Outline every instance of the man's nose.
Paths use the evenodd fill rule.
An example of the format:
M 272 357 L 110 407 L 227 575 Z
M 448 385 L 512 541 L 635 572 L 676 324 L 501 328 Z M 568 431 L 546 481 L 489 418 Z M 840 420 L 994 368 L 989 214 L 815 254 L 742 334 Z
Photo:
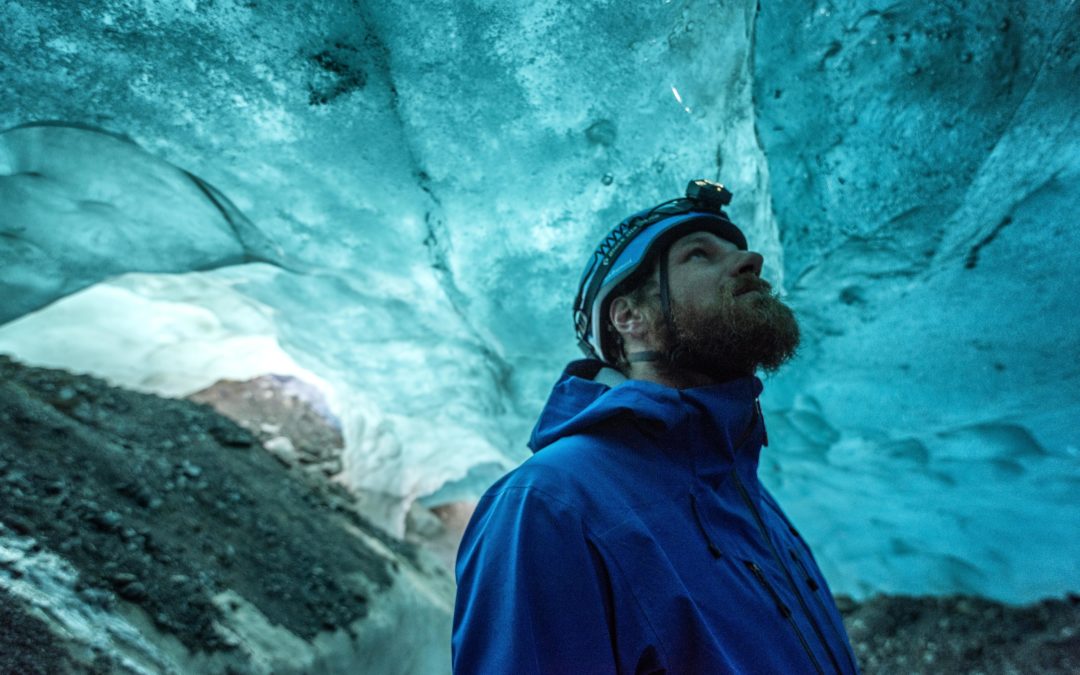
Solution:
M 732 276 L 738 276 L 747 273 L 751 273 L 755 276 L 760 277 L 764 262 L 762 254 L 752 251 L 738 251 L 738 257 L 734 262 Z

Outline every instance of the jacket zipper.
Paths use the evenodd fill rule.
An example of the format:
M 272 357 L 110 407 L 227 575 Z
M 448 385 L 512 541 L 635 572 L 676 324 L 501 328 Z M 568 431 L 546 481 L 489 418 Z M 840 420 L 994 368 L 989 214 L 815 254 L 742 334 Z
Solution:
M 759 566 L 751 561 L 743 561 L 753 575 L 772 598 L 781 614 L 791 625 L 808 657 L 813 664 L 817 673 L 824 675 L 823 671 L 795 620 L 789 607 L 783 603 L 780 597 L 768 582 Z
M 768 536 L 768 532 L 760 513 L 753 503 L 738 474 L 737 470 L 733 469 L 732 474 L 737 490 L 753 516 L 762 537 L 771 550 L 774 561 L 784 572 L 806 618 L 811 627 L 814 631 L 837 673 L 843 672 L 820 627 L 814 619 L 788 568 L 784 563 L 772 539 Z M 752 430 L 755 426 L 759 418 L 757 403 L 755 402 L 754 414 L 750 426 Z M 739 444 L 735 446 L 736 450 L 748 436 L 748 432 L 743 434 Z
M 806 567 L 797 555 L 794 550 L 789 549 L 789 554 L 805 578 L 806 582 L 823 613 L 827 617 L 832 628 L 841 643 L 847 642 L 844 637 L 845 633 L 840 630 L 818 591 L 822 588 L 813 578 Z M 852 660 L 849 650 L 847 656 L 849 663 L 851 663 L 853 672 L 858 672 Z

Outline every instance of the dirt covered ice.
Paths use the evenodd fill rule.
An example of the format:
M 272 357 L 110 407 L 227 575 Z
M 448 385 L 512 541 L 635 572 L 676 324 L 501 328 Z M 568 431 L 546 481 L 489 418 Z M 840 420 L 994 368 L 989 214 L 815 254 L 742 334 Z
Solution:
M 197 663 L 215 671 L 231 666 L 260 670 L 301 670 L 324 659 L 330 634 L 349 652 L 385 629 L 386 619 L 372 605 L 391 596 L 435 628 L 448 627 L 448 610 L 437 602 L 419 600 L 401 586 L 431 583 L 431 598 L 449 598 L 449 581 L 436 565 L 425 567 L 415 549 L 370 526 L 355 510 L 350 496 L 329 484 L 286 469 L 246 431 L 204 405 L 124 391 L 89 377 L 22 366 L 0 356 L 0 550 L 0 584 L 7 590 L 6 606 L 20 599 L 44 616 L 54 635 L 42 637 L 41 645 L 58 644 L 67 650 L 45 650 L 78 664 L 133 671 L 185 669 Z M 274 643 L 292 645 L 301 656 L 276 656 Z M 413 635 L 433 643 L 423 630 L 402 636 L 403 647 Z M 364 636 L 368 615 L 375 630 Z M 71 628 L 90 625 L 82 634 Z

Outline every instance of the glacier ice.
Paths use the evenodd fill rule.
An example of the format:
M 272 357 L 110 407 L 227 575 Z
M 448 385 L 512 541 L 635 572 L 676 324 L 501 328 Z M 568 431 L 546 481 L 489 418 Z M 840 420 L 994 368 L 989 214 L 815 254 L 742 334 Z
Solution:
M 837 434 L 817 443 L 819 463 L 792 478 L 809 500 L 840 463 L 858 479 L 836 506 L 858 514 L 876 543 L 842 544 L 842 510 L 816 508 L 805 524 L 837 578 L 852 578 L 851 565 L 879 568 L 859 585 L 864 592 L 877 589 L 981 592 L 1017 602 L 1075 584 L 1077 552 L 1069 532 L 1079 527 L 1077 453 L 1080 373 L 1072 356 L 1080 352 L 1080 318 L 1070 309 L 1079 260 L 1071 215 L 1080 205 L 1080 96 L 1076 50 L 1080 16 L 1064 5 L 905 3 L 878 10 L 852 2 L 823 5 L 811 13 L 793 5 L 764 7 L 759 17 L 755 86 L 760 137 L 769 161 L 792 299 L 817 337 L 796 368 L 781 376 L 770 401 L 788 415 L 808 412 L 830 422 Z M 781 460 L 777 481 L 796 467 Z
M 1080 320 L 1071 306 L 1079 260 L 1075 215 L 1080 206 L 1079 19 L 1072 3 L 862 3 L 651 2 L 349 3 L 130 3 L 94 0 L 77 10 L 33 0 L 5 3 L 0 72 L 12 103 L 0 112 L 0 164 L 0 349 L 33 362 L 92 372 L 145 390 L 182 395 L 220 378 L 288 371 L 324 387 L 347 436 L 346 482 L 368 494 L 383 523 L 400 533 L 409 504 L 465 500 L 524 456 L 524 437 L 562 362 L 575 356 L 567 309 L 584 259 L 597 237 L 628 212 L 676 194 L 689 177 L 721 178 L 736 192 L 733 215 L 767 259 L 766 272 L 799 312 L 809 338 L 800 359 L 765 385 L 771 439 L 761 470 L 810 540 L 836 591 L 973 592 L 1016 601 L 1077 589 L 1080 515 Z M 43 120 L 75 120 L 85 126 L 14 126 Z M 86 129 L 85 124 L 127 134 L 132 142 Z
M 94 129 L 67 124 L 34 123 L 12 127 L 0 135 L 0 200 L 5 206 L 0 226 L 5 240 L 2 260 L 5 271 L 2 289 L 7 298 L 0 321 L 9 321 L 97 282 L 128 271 L 159 272 L 183 272 L 263 259 L 266 252 L 273 256 L 272 245 L 214 186 L 141 150 L 130 140 Z

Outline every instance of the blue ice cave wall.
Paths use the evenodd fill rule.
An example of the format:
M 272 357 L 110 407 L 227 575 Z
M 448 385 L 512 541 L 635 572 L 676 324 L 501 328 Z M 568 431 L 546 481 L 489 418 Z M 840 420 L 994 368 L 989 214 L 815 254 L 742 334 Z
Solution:
M 721 178 L 736 192 L 733 214 L 768 260 L 765 271 L 800 312 L 808 338 L 800 360 L 765 385 L 771 440 L 761 471 L 813 544 L 837 591 L 975 592 L 1015 601 L 1076 589 L 1080 571 L 1080 365 L 1080 320 L 1071 305 L 1078 277 L 1080 22 L 1075 2 L 901 3 L 608 2 L 376 3 L 85 2 L 75 5 L 15 0 L 0 9 L 0 71 L 7 104 L 0 113 L 0 315 L 0 349 L 32 362 L 94 372 L 130 386 L 177 396 L 225 377 L 293 371 L 326 388 L 343 420 L 348 447 L 344 480 L 365 495 L 372 513 L 399 532 L 407 504 L 475 496 L 486 481 L 524 458 L 523 439 L 560 366 L 575 354 L 566 309 L 587 251 L 606 228 L 630 211 L 675 194 L 690 176 Z M 68 120 L 131 138 L 62 126 L 11 127 L 41 120 Z

